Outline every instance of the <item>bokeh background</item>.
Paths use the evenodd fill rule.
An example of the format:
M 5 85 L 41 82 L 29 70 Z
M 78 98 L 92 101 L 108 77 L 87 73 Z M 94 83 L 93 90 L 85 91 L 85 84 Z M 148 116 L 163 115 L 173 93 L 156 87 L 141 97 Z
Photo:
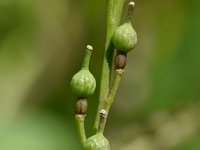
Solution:
M 95 48 L 91 62 L 91 71 L 97 79 L 97 89 L 95 93 L 89 100 L 89 108 L 86 121 L 87 136 L 91 136 L 93 122 L 96 112 L 101 69 L 101 63 L 104 49 L 105 33 L 106 0 L 86 0 L 82 1 L 76 0 L 0 0 L 0 7 L 0 150 L 81 150 L 78 136 L 73 118 L 73 109 L 76 98 L 70 91 L 70 79 L 80 68 L 83 58 L 85 46 L 90 43 Z M 135 0 L 136 4 L 133 25 L 138 34 L 138 44 L 135 50 L 128 55 L 128 64 L 109 117 L 105 135 L 111 143 L 112 150 L 200 150 L 200 48 L 200 0 L 170 0 L 166 1 L 152 0 Z M 123 12 L 122 23 L 126 12 Z

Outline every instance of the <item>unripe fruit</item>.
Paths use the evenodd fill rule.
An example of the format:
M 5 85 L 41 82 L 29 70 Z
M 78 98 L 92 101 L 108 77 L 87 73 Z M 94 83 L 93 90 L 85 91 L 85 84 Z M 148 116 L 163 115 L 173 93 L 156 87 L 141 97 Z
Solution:
M 87 139 L 87 141 L 86 141 L 84 146 L 85 150 L 110 150 L 110 146 L 109 142 L 100 131 L 99 133 L 98 133 Z
M 126 22 L 120 26 L 115 30 L 114 35 L 112 41 L 114 46 L 117 50 L 122 52 L 127 53 L 133 49 L 134 49 L 135 46 L 137 42 L 137 35 L 130 22 Z
M 90 72 L 90 71 L 86 69 L 82 69 L 74 75 L 71 81 L 71 87 L 72 91 L 76 94 L 77 97 L 85 98 L 93 94 L 95 90 L 96 86 L 96 81 L 94 77 Z
M 71 88 L 74 93 L 75 93 L 78 98 L 85 98 L 89 96 L 94 93 L 96 86 L 96 81 L 94 77 L 90 72 L 89 69 L 89 65 L 91 54 L 93 49 L 92 46 L 88 45 L 86 49 L 85 56 L 83 62 L 82 69 L 73 76 L 71 82 Z
M 127 53 L 132 50 L 133 50 L 137 42 L 137 35 L 131 24 L 131 20 L 134 7 L 135 3 L 134 2 L 130 2 L 129 5 L 127 19 L 125 23 L 118 27 L 116 29 L 113 36 L 112 41 L 115 48 L 119 51 L 124 52 L 122 53 Z

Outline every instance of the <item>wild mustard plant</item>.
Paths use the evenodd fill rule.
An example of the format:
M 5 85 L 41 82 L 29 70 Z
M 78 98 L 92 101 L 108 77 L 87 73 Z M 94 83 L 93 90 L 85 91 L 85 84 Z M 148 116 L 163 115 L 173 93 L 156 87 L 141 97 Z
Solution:
M 94 124 L 94 135 L 88 138 L 86 136 L 84 122 L 87 110 L 87 98 L 92 94 L 93 94 L 96 87 L 96 81 L 93 75 L 89 70 L 89 64 L 91 55 L 93 48 L 89 45 L 87 46 L 83 63 L 81 70 L 74 75 L 71 81 L 71 90 L 75 93 L 77 97 L 77 101 L 75 105 L 75 119 L 83 148 L 86 150 L 110 150 L 110 144 L 104 135 L 104 130 L 106 123 L 108 113 L 112 104 L 122 76 L 126 65 L 128 51 L 129 52 L 134 49 L 137 42 L 137 35 L 135 31 L 132 26 L 131 21 L 135 3 L 131 1 L 128 5 L 128 11 L 126 20 L 123 24 L 119 26 L 124 0 L 108 0 L 107 6 L 107 31 L 106 36 L 105 51 L 103 60 L 101 80 L 100 86 L 100 90 L 99 103 L 97 113 Z M 111 73 L 114 73 L 114 78 L 110 90 L 109 87 L 111 81 L 110 79 Z M 112 72 L 112 65 L 114 62 L 115 68 Z M 115 53 L 113 52 L 116 50 L 115 60 L 112 62 Z

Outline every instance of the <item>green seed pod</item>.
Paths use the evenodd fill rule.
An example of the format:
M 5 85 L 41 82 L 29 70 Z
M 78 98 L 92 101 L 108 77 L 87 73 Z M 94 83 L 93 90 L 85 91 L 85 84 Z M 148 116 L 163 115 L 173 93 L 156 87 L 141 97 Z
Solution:
M 128 12 L 127 21 L 116 29 L 113 36 L 112 41 L 114 46 L 117 50 L 122 52 L 127 53 L 132 50 L 133 50 L 137 42 L 137 35 L 131 24 L 131 19 L 134 5 L 136 5 L 132 2 L 129 3 L 129 8 Z
M 85 150 L 110 150 L 110 146 L 109 142 L 100 131 L 99 133 L 98 133 L 87 139 L 87 141 L 86 141 L 84 146 Z
M 71 87 L 72 91 L 76 94 L 77 97 L 81 98 L 85 98 L 89 96 L 94 93 L 96 86 L 96 81 L 93 75 L 90 73 L 89 68 L 89 64 L 92 50 L 93 50 L 92 46 L 88 45 L 86 51 L 82 67 L 82 69 L 73 76 L 71 82 Z
M 112 40 L 115 48 L 119 51 L 126 53 L 127 53 L 132 50 L 133 50 L 137 42 L 137 35 L 130 22 L 125 22 L 124 24 L 120 26 L 116 29 Z
M 74 75 L 71 81 L 71 88 L 72 90 L 77 96 L 78 97 L 84 98 L 89 96 L 93 94 L 95 90 L 96 86 L 96 81 L 94 77 L 90 72 L 91 71 L 84 69 L 82 69 Z

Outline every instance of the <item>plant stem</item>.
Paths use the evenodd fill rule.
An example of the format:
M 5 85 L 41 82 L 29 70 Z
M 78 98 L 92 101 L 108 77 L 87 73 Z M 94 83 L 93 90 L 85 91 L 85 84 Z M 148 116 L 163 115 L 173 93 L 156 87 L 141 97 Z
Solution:
M 100 121 L 98 131 L 99 132 L 103 133 L 104 132 L 105 124 L 107 116 L 107 111 L 103 109 L 102 110 L 101 109 L 99 113 L 100 117 Z
M 99 103 L 95 120 L 94 127 L 94 131 L 97 132 L 98 130 L 99 123 L 100 119 L 99 112 L 103 107 L 108 94 L 109 88 L 111 71 L 112 67 L 112 60 L 114 49 L 111 41 L 112 39 L 112 37 L 117 26 L 119 25 L 121 17 L 122 10 L 124 2 L 124 0 L 108 0 L 107 5 L 107 31 L 105 47 L 104 56 L 103 61 L 101 78 L 100 87 L 99 99 Z
M 115 71 L 117 72 L 116 73 L 114 79 L 113 84 L 110 91 L 107 99 L 106 99 L 104 108 L 108 115 L 111 106 L 114 100 L 115 95 L 122 77 L 124 71 L 123 69 L 119 69 Z M 102 127 L 104 130 L 106 122 L 107 118 L 106 116 L 104 123 L 103 121 L 104 124 L 102 126 L 104 127 Z
M 85 144 L 87 137 L 86 139 L 85 129 L 84 125 L 85 115 L 75 115 L 75 119 L 78 131 L 81 143 L 84 148 L 84 142 Z
M 84 58 L 83 62 L 82 69 L 89 69 L 89 65 L 92 52 L 93 48 L 92 46 L 88 45 L 87 45 Z
M 119 69 L 121 70 L 116 70 L 116 73 L 114 78 L 113 85 L 112 86 L 109 94 L 108 97 L 105 102 L 105 109 L 108 113 L 112 104 L 117 90 L 120 82 L 121 80 L 122 75 L 124 71 L 125 70 Z
M 128 11 L 126 19 L 126 21 L 130 21 L 132 19 L 133 15 L 134 8 L 135 4 L 132 0 L 128 5 Z

